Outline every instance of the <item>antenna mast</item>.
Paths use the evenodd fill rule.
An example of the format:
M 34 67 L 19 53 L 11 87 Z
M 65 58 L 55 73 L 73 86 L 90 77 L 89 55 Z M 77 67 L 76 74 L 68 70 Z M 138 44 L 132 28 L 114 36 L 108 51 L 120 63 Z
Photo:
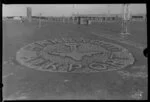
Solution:
M 122 36 L 131 34 L 128 32 L 128 24 L 130 19 L 129 8 L 129 4 L 123 4 L 123 8 L 122 11 L 123 9 L 122 14 L 122 30 L 121 34 Z
M 108 9 L 108 17 L 110 17 L 110 4 L 107 5 Z

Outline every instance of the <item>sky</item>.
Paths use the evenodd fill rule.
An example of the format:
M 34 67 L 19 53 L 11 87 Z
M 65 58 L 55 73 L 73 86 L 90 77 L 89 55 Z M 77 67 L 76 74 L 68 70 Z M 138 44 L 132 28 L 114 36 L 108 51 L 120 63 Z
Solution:
M 20 4 L 16 5 L 12 4 L 3 4 L 2 11 L 3 16 L 26 16 L 26 7 L 31 7 L 32 9 L 32 15 L 35 16 L 40 14 L 41 12 L 43 16 L 70 16 L 74 13 L 85 14 L 99 14 L 108 13 L 108 9 L 110 12 L 110 14 L 117 14 L 121 13 L 122 9 L 122 5 L 120 4 L 74 4 L 76 5 L 70 4 L 45 4 L 41 5 L 33 4 L 32 5 L 26 4 Z M 130 4 L 129 7 L 131 13 L 134 14 L 142 13 L 146 14 L 146 4 Z

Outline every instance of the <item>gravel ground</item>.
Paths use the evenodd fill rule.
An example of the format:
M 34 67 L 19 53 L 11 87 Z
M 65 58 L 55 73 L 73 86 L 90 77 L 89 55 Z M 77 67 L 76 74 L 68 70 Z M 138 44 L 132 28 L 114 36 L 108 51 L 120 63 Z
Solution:
M 114 43 L 119 44 L 128 49 L 132 53 L 135 58 L 135 62 L 132 66 L 136 66 L 147 65 L 147 58 L 143 56 L 143 51 L 130 45 L 120 43 L 116 41 L 94 35 L 90 32 L 94 32 L 98 34 L 107 34 L 115 36 L 119 36 L 120 30 L 119 23 L 107 23 L 88 25 L 90 26 L 56 23 L 43 23 L 41 28 L 38 28 L 38 24 L 35 20 L 30 24 L 26 21 L 22 24 L 16 21 L 4 21 L 3 24 L 3 63 L 4 61 L 3 68 L 3 85 L 4 83 L 3 92 L 3 99 L 30 99 L 28 100 L 36 99 L 95 99 L 106 100 L 117 99 L 121 100 L 140 99 L 147 99 L 147 78 L 139 77 L 135 77 L 128 75 L 122 75 L 118 74 L 118 71 L 105 72 L 101 73 L 82 74 L 64 73 L 56 73 L 44 72 L 36 70 L 30 69 L 20 65 L 15 59 L 16 53 L 21 47 L 32 42 L 41 40 L 57 38 L 68 37 L 73 37 L 77 38 L 80 37 L 92 39 L 96 39 L 108 41 Z M 132 35 L 127 38 L 138 43 L 144 44 L 146 46 L 147 39 L 146 24 L 142 22 L 135 22 L 130 24 L 130 30 Z M 132 73 L 141 69 L 134 67 L 130 66 L 120 71 L 127 71 Z M 147 66 L 144 70 L 143 72 L 147 72 Z

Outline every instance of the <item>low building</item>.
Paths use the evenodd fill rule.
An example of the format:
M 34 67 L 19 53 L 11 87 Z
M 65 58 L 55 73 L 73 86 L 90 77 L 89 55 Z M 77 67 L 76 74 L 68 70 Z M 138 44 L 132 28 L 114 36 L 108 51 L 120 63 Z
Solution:
M 11 20 L 15 17 L 13 16 L 8 16 L 5 18 L 10 19 L 11 19 Z
M 120 20 L 121 16 L 121 14 L 109 14 L 111 15 L 105 14 L 82 14 L 78 15 L 80 14 L 74 15 L 76 14 L 72 15 L 73 17 L 77 19 L 77 18 L 80 19 L 78 18 L 88 20 L 92 22 L 92 23 L 96 22 L 94 23 L 98 22 L 101 22 L 114 21 Z
M 108 14 L 110 15 L 106 14 L 75 14 L 77 15 L 73 14 L 72 17 L 77 18 L 75 19 L 79 18 L 77 19 L 81 18 L 86 20 L 90 20 L 92 23 L 103 22 L 119 21 L 123 20 L 122 19 L 122 14 Z M 130 20 L 135 21 L 142 21 L 147 19 L 145 18 L 147 18 L 145 14 L 130 14 L 130 18 L 129 16 Z
M 131 16 L 131 20 L 134 21 L 145 21 L 147 19 L 146 14 L 132 14 Z

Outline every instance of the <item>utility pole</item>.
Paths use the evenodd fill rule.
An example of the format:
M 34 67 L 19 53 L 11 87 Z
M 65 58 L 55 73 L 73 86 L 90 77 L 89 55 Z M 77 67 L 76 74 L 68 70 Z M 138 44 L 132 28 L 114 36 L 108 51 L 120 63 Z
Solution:
M 107 15 L 107 19 L 109 23 L 110 17 L 110 4 L 108 4 L 107 7 L 108 10 Z
M 130 19 L 129 8 L 129 4 L 123 4 L 123 6 L 122 11 L 123 9 L 122 14 L 122 29 L 121 34 L 124 38 L 125 35 L 130 35 L 130 33 L 128 31 L 128 24 Z
M 75 4 L 73 4 L 73 23 L 75 23 L 76 16 L 77 17 L 78 17 L 75 6 L 77 5 Z
M 74 24 L 75 15 L 74 11 L 75 13 L 75 4 L 73 4 L 73 13 L 72 11 L 73 22 Z
M 107 5 L 108 9 L 108 17 L 110 17 L 110 4 Z
M 108 3 L 107 7 L 108 5 L 108 17 L 110 14 L 110 5 Z
M 40 12 L 39 17 L 39 28 L 41 28 L 41 16 L 42 14 Z

